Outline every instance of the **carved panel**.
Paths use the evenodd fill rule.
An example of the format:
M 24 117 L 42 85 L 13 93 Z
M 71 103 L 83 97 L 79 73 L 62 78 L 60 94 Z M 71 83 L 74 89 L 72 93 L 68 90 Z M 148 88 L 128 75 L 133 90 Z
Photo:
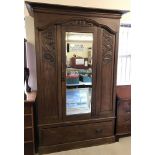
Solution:
M 103 29 L 103 38 L 102 43 L 103 47 L 102 45 L 103 49 L 102 48 L 103 53 L 102 58 L 104 64 L 107 64 L 112 62 L 112 57 L 113 43 L 113 38 L 112 34 L 107 31 L 108 30 Z
M 48 26 L 50 27 L 46 27 L 46 28 L 39 31 L 39 37 L 40 55 L 38 58 L 39 63 L 40 61 L 40 66 L 38 71 L 38 75 L 40 76 L 38 83 L 38 90 L 40 98 L 38 102 L 38 123 L 41 124 L 47 124 L 53 122 L 57 122 L 59 118 L 59 112 L 58 93 L 58 72 L 57 61 L 58 55 L 56 51 L 56 27 L 52 25 Z
M 43 31 L 42 31 L 41 35 L 42 33 L 42 43 L 43 59 L 45 60 L 51 64 L 55 64 L 56 57 L 55 44 L 55 30 L 54 26 L 51 26 L 49 27 Z
M 101 78 L 100 79 L 101 81 L 100 86 L 100 93 L 101 99 L 100 103 L 99 114 L 103 116 L 105 115 L 108 116 L 112 116 L 113 106 L 113 101 L 112 103 L 113 95 L 113 71 L 114 53 L 115 39 L 115 34 L 114 34 L 106 29 L 102 28 L 101 31 L 102 32 L 101 35 L 102 40 L 101 41 L 102 46 L 101 47 L 101 52 L 102 50 L 100 61 L 101 65 L 101 69 L 99 73 L 100 73 Z
M 68 26 L 93 26 L 94 24 L 90 21 L 85 20 L 87 19 L 77 19 L 73 20 L 63 24 L 63 25 Z

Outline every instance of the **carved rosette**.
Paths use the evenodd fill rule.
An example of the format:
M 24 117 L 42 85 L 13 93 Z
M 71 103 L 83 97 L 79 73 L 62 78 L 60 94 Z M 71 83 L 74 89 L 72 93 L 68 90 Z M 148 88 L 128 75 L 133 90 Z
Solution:
M 51 64 L 55 64 L 56 59 L 55 56 L 56 58 L 55 39 L 55 31 L 54 26 L 50 26 L 50 27 L 44 30 L 44 32 L 43 30 L 41 34 L 42 36 L 42 47 L 43 55 L 43 59 Z
M 113 46 L 113 38 L 112 34 L 107 31 L 108 30 L 103 29 L 103 33 L 102 48 L 103 54 L 102 55 L 102 59 L 104 64 L 107 64 L 112 62 L 112 58 Z
M 87 26 L 93 26 L 94 24 L 93 23 L 88 21 L 84 19 L 75 19 L 77 20 L 73 20 L 63 24 L 63 25 L 68 26 L 84 26 L 82 27 Z

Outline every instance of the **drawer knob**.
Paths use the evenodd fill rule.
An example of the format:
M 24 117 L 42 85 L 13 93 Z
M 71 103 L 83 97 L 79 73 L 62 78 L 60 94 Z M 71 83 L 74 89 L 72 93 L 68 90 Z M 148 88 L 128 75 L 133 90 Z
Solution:
M 96 133 L 102 133 L 103 131 L 103 129 L 96 129 Z

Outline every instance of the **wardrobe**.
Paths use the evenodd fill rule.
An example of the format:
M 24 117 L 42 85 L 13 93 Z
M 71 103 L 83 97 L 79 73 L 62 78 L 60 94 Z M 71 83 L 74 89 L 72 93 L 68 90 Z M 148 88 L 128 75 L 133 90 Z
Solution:
M 120 21 L 121 15 L 127 12 L 122 10 L 113 10 L 90 8 L 67 6 L 30 2 L 26 2 L 27 7 L 31 16 L 34 18 L 35 36 L 35 43 L 37 74 L 37 97 L 35 107 L 36 144 L 37 152 L 42 153 L 47 153 L 96 145 L 115 142 L 115 120 L 116 116 L 115 111 L 116 87 L 116 72 L 117 64 L 118 42 Z

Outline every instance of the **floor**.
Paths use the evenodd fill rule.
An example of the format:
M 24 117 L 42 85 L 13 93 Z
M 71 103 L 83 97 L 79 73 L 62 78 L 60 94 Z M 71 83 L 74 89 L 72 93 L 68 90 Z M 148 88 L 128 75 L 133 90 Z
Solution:
M 124 137 L 126 138 L 122 138 L 118 141 L 120 142 L 116 142 L 112 144 L 101 145 L 97 146 L 84 148 L 71 150 L 67 151 L 64 151 L 55 153 L 47 154 L 45 155 L 131 155 L 131 137 Z

